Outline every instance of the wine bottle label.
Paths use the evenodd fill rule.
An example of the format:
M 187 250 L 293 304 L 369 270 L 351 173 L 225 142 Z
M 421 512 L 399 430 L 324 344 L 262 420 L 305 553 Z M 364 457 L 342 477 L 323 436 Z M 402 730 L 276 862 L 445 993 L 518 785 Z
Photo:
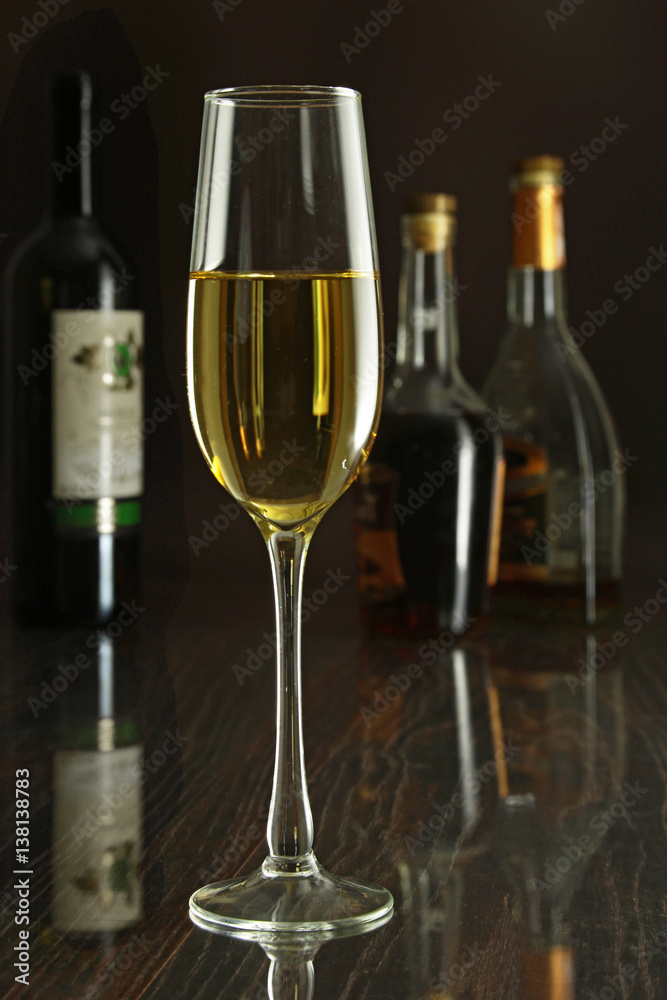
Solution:
M 52 337 L 55 350 L 52 367 L 53 497 L 62 500 L 86 500 L 135 497 L 143 493 L 143 457 L 142 434 L 143 402 L 143 312 L 125 310 L 55 310 L 52 314 Z
M 363 468 L 359 478 L 358 499 L 355 511 L 355 541 L 357 557 L 357 579 L 359 592 L 370 600 L 384 600 L 393 599 L 405 591 L 406 584 L 401 563 L 394 508 L 400 476 L 386 465 L 370 464 Z
M 140 777 L 141 744 L 109 750 L 58 750 L 54 756 L 54 816 L 53 895 L 52 919 L 56 929 L 64 933 L 97 933 L 131 926 L 141 919 L 143 911 L 142 887 L 138 869 L 142 848 L 142 787 Z
M 535 533 L 544 530 L 547 515 L 548 493 L 548 463 L 545 448 L 517 438 L 504 438 L 506 464 L 505 485 L 499 558 L 498 578 L 505 582 L 520 580 L 534 581 L 547 579 L 549 571 L 546 547 L 535 548 Z

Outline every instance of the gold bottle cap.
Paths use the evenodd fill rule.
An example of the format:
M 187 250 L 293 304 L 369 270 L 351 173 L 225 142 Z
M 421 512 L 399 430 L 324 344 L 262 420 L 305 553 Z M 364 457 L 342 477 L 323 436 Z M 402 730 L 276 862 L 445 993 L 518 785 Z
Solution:
M 452 214 L 456 214 L 457 210 L 457 199 L 454 195 L 437 192 L 438 193 L 429 192 L 431 193 L 422 193 L 409 196 L 405 199 L 403 208 L 404 214 L 439 213 Z
M 405 199 L 402 220 L 402 241 L 405 246 L 413 246 L 428 253 L 436 253 L 444 250 L 446 246 L 454 243 L 456 231 L 456 222 L 457 200 L 454 195 L 437 192 L 415 194 Z
M 510 190 L 515 190 L 528 187 L 538 187 L 544 185 L 561 185 L 560 177 L 564 169 L 564 162 L 563 158 L 547 155 L 542 155 L 533 157 L 523 158 L 516 161 L 513 167 L 510 182 Z

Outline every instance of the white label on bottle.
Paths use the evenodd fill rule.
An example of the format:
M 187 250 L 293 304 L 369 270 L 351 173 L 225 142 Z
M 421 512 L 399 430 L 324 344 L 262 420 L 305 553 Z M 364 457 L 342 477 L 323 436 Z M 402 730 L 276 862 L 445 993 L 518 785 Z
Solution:
M 143 898 L 139 869 L 142 851 L 142 789 L 140 764 L 142 745 L 136 744 L 108 751 L 92 750 L 57 750 L 54 756 L 54 774 L 53 923 L 58 931 L 79 933 L 107 931 L 131 926 L 142 918 Z
M 54 310 L 52 314 L 53 368 L 52 380 L 53 474 L 53 496 L 57 499 L 91 500 L 106 497 L 118 499 L 139 496 L 143 491 L 143 454 L 141 426 L 143 414 L 143 312 L 126 310 Z

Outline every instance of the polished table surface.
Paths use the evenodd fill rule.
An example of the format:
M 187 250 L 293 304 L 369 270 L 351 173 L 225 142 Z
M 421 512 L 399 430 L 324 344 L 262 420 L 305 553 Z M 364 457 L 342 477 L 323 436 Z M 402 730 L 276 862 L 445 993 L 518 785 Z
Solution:
M 274 692 L 270 641 L 254 634 L 251 618 L 220 612 L 220 623 L 187 622 L 187 614 L 176 615 L 164 637 L 138 622 L 145 761 L 154 760 L 145 788 L 144 916 L 134 927 L 99 940 L 80 940 L 50 927 L 51 854 L 38 827 L 48 828 L 50 764 L 54 744 L 44 720 L 24 710 L 31 692 L 40 694 L 40 656 L 14 653 L 4 677 L 4 789 L 2 919 L 2 995 L 50 1000 L 265 998 L 372 998 L 376 1000 L 468 998 L 663 998 L 667 993 L 667 679 L 665 664 L 667 611 L 661 608 L 642 623 L 622 624 L 615 641 L 600 633 L 534 631 L 497 624 L 452 646 L 447 636 L 411 642 L 364 638 L 357 623 L 306 627 L 304 638 L 305 744 L 318 859 L 332 871 L 384 884 L 396 898 L 393 919 L 363 935 L 272 950 L 272 962 L 260 945 L 195 928 L 188 916 L 188 895 L 200 885 L 252 869 L 264 856 L 263 828 L 272 777 Z M 30 985 L 15 984 L 12 951 L 18 940 L 12 879 L 14 768 L 29 766 L 34 789 Z

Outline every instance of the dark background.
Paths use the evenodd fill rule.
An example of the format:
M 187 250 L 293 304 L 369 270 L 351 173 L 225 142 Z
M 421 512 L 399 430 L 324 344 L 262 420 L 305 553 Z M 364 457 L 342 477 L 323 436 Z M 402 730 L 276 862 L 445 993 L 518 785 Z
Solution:
M 667 150 L 664 42 L 667 35 L 667 11 L 663 3 L 613 0 L 558 1 L 515 0 L 482 4 L 410 0 L 356 53 L 341 46 L 365 41 L 356 33 L 387 7 L 383 1 L 237 0 L 233 2 L 125 0 L 105 4 L 82 0 L 42 0 L 4 0 L 0 17 L 0 266 L 42 216 L 46 157 L 43 96 L 46 74 L 57 68 L 88 68 L 99 77 L 101 113 L 116 125 L 98 149 L 103 179 L 100 214 L 133 254 L 148 319 L 148 414 L 158 400 L 175 399 L 180 409 L 147 438 L 146 571 L 167 615 L 193 622 L 212 614 L 221 621 L 252 599 L 259 629 L 271 626 L 269 562 L 258 529 L 244 515 L 196 557 L 188 543 L 228 500 L 201 458 L 188 420 L 184 365 L 187 280 L 203 95 L 209 88 L 258 83 L 338 84 L 355 87 L 363 96 L 382 275 L 387 343 L 394 340 L 399 259 L 398 221 L 404 196 L 417 190 L 446 190 L 459 195 L 459 258 L 462 368 L 476 388 L 491 366 L 505 327 L 505 287 L 511 229 L 507 174 L 516 157 L 544 153 L 563 155 L 574 179 L 565 191 L 570 322 L 576 328 L 610 297 L 620 306 L 583 348 L 615 415 L 623 445 L 639 458 L 628 472 L 629 518 L 626 551 L 627 574 L 642 593 L 653 594 L 664 565 L 665 432 L 664 411 L 666 265 L 625 302 L 613 287 L 666 241 L 664 182 Z M 331 565 L 353 574 L 351 507 L 348 495 L 328 514 L 315 537 L 306 574 L 306 591 L 318 586 Z M 438 126 L 449 138 L 392 192 L 385 176 Z M 499 87 L 455 130 L 442 120 L 444 111 L 461 102 L 490 74 Z M 149 66 L 169 75 L 124 119 L 111 110 L 114 101 L 139 84 Z M 344 587 L 319 613 L 315 630 L 356 611 L 354 587 Z M 607 117 L 627 126 L 588 166 L 578 150 L 602 134 Z

